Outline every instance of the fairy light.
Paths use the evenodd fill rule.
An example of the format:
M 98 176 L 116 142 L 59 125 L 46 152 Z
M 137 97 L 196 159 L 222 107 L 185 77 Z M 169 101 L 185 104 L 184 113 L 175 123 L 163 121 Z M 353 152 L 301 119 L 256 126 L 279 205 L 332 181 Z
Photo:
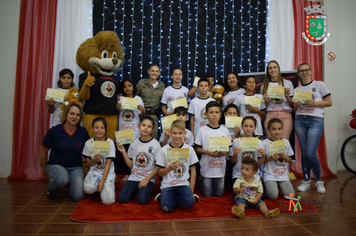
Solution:
M 153 3 L 150 3 L 151 9 L 151 17 L 150 15 L 151 22 L 150 26 L 151 26 L 150 34 L 151 36 L 150 49 L 151 51 L 149 56 L 150 58 L 150 62 L 152 65 L 153 55 L 153 15 L 155 12 L 154 8 L 153 7 Z
M 214 11 L 214 40 L 215 52 L 213 56 L 215 57 L 215 64 L 214 62 L 215 68 L 215 83 L 218 83 L 217 74 L 218 73 L 217 60 L 217 30 L 218 26 L 217 25 L 217 20 L 216 16 L 217 16 L 216 6 L 217 2 L 215 2 Z
M 190 35 L 191 27 L 190 28 L 191 17 L 190 0 L 187 2 L 186 3 L 188 8 L 187 15 L 187 24 L 188 30 L 187 35 L 188 33 L 187 43 L 187 47 L 186 45 L 187 51 L 187 77 L 188 81 L 187 86 L 189 88 L 191 84 L 190 69 L 190 47 L 189 49 L 190 44 L 189 39 L 190 39 Z
M 195 33 L 196 31 L 195 40 L 195 52 L 194 69 L 194 76 L 198 75 L 197 74 L 197 60 L 199 55 L 198 54 L 199 43 L 198 40 L 198 19 L 199 21 L 198 10 L 199 10 L 198 7 L 197 1 L 195 1 L 195 6 L 196 4 L 195 11 L 196 9 L 195 18 Z
M 173 24 L 172 21 L 172 17 L 173 13 L 172 10 L 172 6 L 174 2 L 175 1 L 171 1 L 170 6 L 169 4 L 170 9 L 169 20 L 169 33 L 168 40 L 169 40 L 167 52 L 168 56 L 168 62 L 167 66 L 168 76 L 167 82 L 168 80 L 168 85 L 170 85 L 169 74 L 170 76 L 170 66 L 172 62 L 171 61 L 171 54 L 169 53 L 171 50 L 171 40 L 172 24 Z

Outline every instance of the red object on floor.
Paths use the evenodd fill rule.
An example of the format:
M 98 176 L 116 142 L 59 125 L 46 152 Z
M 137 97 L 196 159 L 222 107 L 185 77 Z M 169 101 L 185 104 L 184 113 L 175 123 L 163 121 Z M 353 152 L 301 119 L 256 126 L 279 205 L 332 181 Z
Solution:
M 231 209 L 234 203 L 231 193 L 225 191 L 224 195 L 220 197 L 216 197 L 206 198 L 202 197 L 198 188 L 197 187 L 195 193 L 200 196 L 199 201 L 194 203 L 192 207 L 188 209 L 181 208 L 181 207 L 172 213 L 164 213 L 161 208 L 160 203 L 155 202 L 154 198 L 159 191 L 157 184 L 155 190 L 153 193 L 149 204 L 141 206 L 137 204 L 136 197 L 129 203 L 123 204 L 116 202 L 109 206 L 103 205 L 100 198 L 92 200 L 88 197 L 85 199 L 80 201 L 71 216 L 70 219 L 74 221 L 85 222 L 113 222 L 136 221 L 155 221 L 178 220 L 203 219 L 214 218 L 233 218 L 236 216 L 232 214 Z M 281 214 L 298 214 L 288 210 L 289 204 L 289 200 L 280 197 L 274 201 L 267 199 L 265 201 L 269 209 L 280 208 L 281 210 Z M 245 213 L 248 216 L 258 216 L 263 217 L 261 213 L 254 209 L 247 209 Z M 309 207 L 310 209 L 305 210 L 304 205 L 305 205 L 302 201 L 301 206 L 303 210 L 298 213 L 311 213 L 317 211 L 310 206 Z M 116 186 L 116 197 L 123 185 L 118 183 Z

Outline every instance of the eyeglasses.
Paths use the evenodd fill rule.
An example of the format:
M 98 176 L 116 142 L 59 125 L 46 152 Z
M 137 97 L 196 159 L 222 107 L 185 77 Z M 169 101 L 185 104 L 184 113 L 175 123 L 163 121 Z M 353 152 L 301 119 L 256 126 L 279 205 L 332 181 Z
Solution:
M 301 70 L 298 72 L 303 73 L 310 71 L 310 69 L 304 69 L 306 70 Z

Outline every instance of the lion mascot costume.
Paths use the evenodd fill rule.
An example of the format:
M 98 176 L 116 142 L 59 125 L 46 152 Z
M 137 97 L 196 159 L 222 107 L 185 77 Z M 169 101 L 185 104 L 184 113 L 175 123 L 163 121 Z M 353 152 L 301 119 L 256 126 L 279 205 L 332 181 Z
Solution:
M 107 137 L 113 140 L 115 139 L 115 131 L 117 130 L 118 120 L 118 116 L 116 108 L 119 81 L 114 75 L 120 68 L 123 62 L 123 49 L 116 33 L 111 31 L 100 31 L 92 38 L 90 38 L 83 42 L 79 47 L 76 54 L 76 61 L 78 65 L 84 72 L 79 77 L 79 96 L 84 102 L 84 112 L 83 125 L 87 130 L 90 136 L 93 137 L 92 124 L 93 119 L 97 117 L 104 117 L 107 122 Z

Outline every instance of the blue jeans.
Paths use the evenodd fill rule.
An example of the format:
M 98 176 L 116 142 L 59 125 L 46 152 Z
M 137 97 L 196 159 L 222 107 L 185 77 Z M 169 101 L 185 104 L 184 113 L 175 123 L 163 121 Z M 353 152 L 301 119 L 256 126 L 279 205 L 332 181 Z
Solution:
M 208 198 L 206 197 L 217 196 L 222 196 L 224 192 L 224 177 L 218 178 L 212 178 L 202 177 L 200 181 L 199 182 L 199 186 L 202 193 L 202 196 Z
M 152 191 L 153 191 L 155 185 L 153 182 L 149 181 L 146 187 L 139 189 L 138 186 L 140 182 L 136 181 L 131 181 L 127 180 L 120 192 L 119 191 L 118 200 L 121 203 L 127 203 L 131 201 L 135 196 L 137 193 L 137 201 L 139 205 L 145 205 L 149 203 Z
M 101 199 L 103 204 L 106 205 L 110 205 L 114 203 L 115 201 L 115 178 L 106 178 L 103 189 L 100 193 Z M 84 191 L 88 194 L 92 194 L 96 192 L 97 192 L 98 184 L 101 180 L 103 176 L 96 175 L 93 173 L 89 171 L 84 181 Z
M 235 200 L 235 204 L 236 206 L 240 203 L 244 204 L 245 206 L 245 211 L 248 208 L 252 208 L 258 210 L 259 210 L 259 205 L 262 203 L 264 203 L 264 201 L 260 199 L 258 200 L 256 204 L 253 204 L 248 201 L 248 200 L 242 198 L 238 198 Z
M 304 180 L 309 181 L 311 178 L 311 171 L 312 169 L 315 179 L 315 181 L 319 181 L 321 178 L 320 163 L 317 154 L 317 148 L 323 132 L 323 119 L 318 117 L 306 116 L 296 116 L 294 123 L 294 128 L 297 135 L 300 146 L 301 152 L 302 167 L 303 171 Z
M 51 194 L 57 195 L 61 187 L 65 187 L 69 184 L 70 191 L 70 195 L 75 201 L 79 201 L 85 198 L 86 195 L 83 189 L 84 179 L 84 171 L 83 166 L 73 167 L 64 167 L 60 165 L 46 165 L 46 173 L 51 178 L 47 186 L 47 191 Z
M 184 208 L 189 208 L 193 205 L 194 201 L 193 193 L 191 189 L 188 185 L 184 185 L 182 186 L 178 186 L 163 188 L 161 192 L 161 207 L 164 212 L 169 213 L 173 212 L 174 210 L 180 206 Z

